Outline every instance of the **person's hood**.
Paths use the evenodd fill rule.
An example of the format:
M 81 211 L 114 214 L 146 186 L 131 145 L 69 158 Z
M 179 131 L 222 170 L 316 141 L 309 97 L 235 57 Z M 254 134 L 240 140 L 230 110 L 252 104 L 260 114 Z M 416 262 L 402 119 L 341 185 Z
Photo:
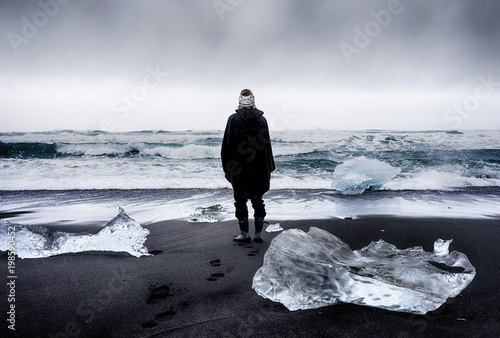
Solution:
M 264 113 L 261 111 L 257 109 L 253 109 L 241 108 L 239 109 L 236 110 L 236 111 L 241 118 L 246 122 L 253 120 L 258 120 Z

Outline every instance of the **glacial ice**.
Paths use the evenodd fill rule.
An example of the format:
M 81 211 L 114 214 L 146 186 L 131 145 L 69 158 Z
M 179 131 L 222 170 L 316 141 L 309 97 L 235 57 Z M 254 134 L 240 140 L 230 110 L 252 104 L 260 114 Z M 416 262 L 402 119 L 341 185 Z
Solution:
M 200 207 L 196 208 L 196 212 L 190 215 L 188 221 L 188 222 L 197 223 L 214 223 L 218 221 L 218 219 L 214 216 L 223 210 L 223 206 L 219 204 L 215 204 L 208 207 Z
M 265 231 L 269 233 L 282 231 L 283 229 L 280 224 L 281 223 L 277 223 L 275 224 L 270 224 L 266 227 Z
M 364 156 L 360 156 L 346 161 L 335 168 L 333 179 L 331 185 L 332 189 L 338 190 L 345 195 L 361 195 L 365 190 L 370 188 L 374 190 L 380 189 L 383 185 L 391 180 L 400 173 L 401 169 L 393 167 L 386 163 L 375 159 L 368 159 Z
M 39 258 L 57 255 L 67 253 L 71 253 L 87 251 L 103 251 L 126 252 L 137 257 L 144 255 L 149 255 L 148 249 L 143 245 L 150 230 L 144 228 L 133 219 L 128 216 L 122 208 L 119 208 L 119 214 L 105 225 L 97 234 L 57 232 L 52 233 L 46 228 L 39 226 L 34 226 L 15 224 L 2 219 L 0 238 L 2 239 L 1 243 L 0 250 L 4 251 L 8 251 L 7 239 L 10 229 L 15 229 L 15 249 L 16 253 L 19 258 Z
M 218 219 L 211 215 L 210 214 L 194 213 L 189 216 L 188 222 L 193 223 L 213 223 L 218 222 Z
M 475 275 L 475 270 L 465 254 L 455 251 L 449 253 L 448 248 L 451 242 L 438 239 L 434 246 L 434 252 L 425 252 L 420 246 L 401 250 L 382 240 L 374 242 L 359 250 L 352 251 L 348 245 L 335 236 L 321 229 L 311 227 L 308 233 L 295 229 L 286 230 L 272 240 L 269 248 L 265 254 L 263 266 L 254 275 L 252 288 L 261 296 L 282 304 L 290 310 L 311 309 L 336 304 L 340 302 L 371 306 L 389 310 L 421 314 L 437 309 L 450 297 L 455 297 L 471 282 Z

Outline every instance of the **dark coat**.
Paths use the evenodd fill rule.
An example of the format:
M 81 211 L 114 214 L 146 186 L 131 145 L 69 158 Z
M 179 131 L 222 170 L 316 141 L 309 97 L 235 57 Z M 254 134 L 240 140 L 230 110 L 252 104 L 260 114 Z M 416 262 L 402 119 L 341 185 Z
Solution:
M 223 168 L 227 179 L 236 187 L 242 188 L 252 193 L 263 194 L 269 190 L 271 173 L 275 168 L 275 166 L 267 122 L 263 116 L 263 112 L 257 109 L 253 109 L 241 108 L 229 117 L 227 122 L 222 145 L 221 156 Z

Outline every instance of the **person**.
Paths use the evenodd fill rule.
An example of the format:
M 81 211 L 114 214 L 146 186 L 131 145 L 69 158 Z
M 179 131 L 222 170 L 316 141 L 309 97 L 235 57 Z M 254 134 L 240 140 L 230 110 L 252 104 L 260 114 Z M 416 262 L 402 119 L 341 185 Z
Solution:
M 270 188 L 271 172 L 275 170 L 275 166 L 267 121 L 263 116 L 264 112 L 256 108 L 254 95 L 250 89 L 244 89 L 240 92 L 238 109 L 228 119 L 223 138 L 221 152 L 221 159 L 226 179 L 232 184 L 234 195 L 235 215 L 237 219 L 241 233 L 233 238 L 235 242 L 250 242 L 247 202 L 250 198 L 254 213 L 255 229 L 254 242 L 263 242 L 262 233 L 263 225 L 266 214 L 263 196 Z

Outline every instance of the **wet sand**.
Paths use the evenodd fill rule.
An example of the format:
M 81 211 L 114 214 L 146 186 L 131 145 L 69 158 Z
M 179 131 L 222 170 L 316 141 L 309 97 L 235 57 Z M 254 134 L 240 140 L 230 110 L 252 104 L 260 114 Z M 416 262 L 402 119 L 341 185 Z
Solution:
M 38 337 L 315 337 L 434 337 L 439 335 L 469 337 L 494 337 L 500 335 L 499 309 L 500 293 L 497 284 L 500 262 L 498 251 L 500 239 L 500 219 L 401 218 L 376 216 L 351 220 L 337 219 L 290 221 L 270 219 L 270 223 L 279 222 L 284 229 L 299 228 L 306 231 L 312 226 L 328 230 L 355 249 L 362 248 L 374 240 L 383 239 L 401 249 L 418 245 L 431 252 L 436 238 L 453 239 L 450 249 L 465 253 L 477 270 L 476 277 L 462 293 L 435 311 L 422 316 L 348 304 L 340 304 L 318 309 L 290 312 L 283 306 L 258 296 L 251 288 L 253 275 L 262 264 L 265 252 L 271 240 L 280 233 L 266 234 L 264 243 L 234 244 L 231 237 L 238 233 L 235 221 L 206 224 L 189 223 L 184 220 L 165 221 L 147 225 L 151 232 L 145 244 L 153 255 L 137 258 L 124 253 L 92 252 L 62 255 L 48 258 L 16 260 L 16 332 L 7 329 L 7 296 L 0 303 L 4 319 L 0 330 L 1 336 Z M 3 253 L 0 258 L 2 268 L 6 276 L 7 254 Z

